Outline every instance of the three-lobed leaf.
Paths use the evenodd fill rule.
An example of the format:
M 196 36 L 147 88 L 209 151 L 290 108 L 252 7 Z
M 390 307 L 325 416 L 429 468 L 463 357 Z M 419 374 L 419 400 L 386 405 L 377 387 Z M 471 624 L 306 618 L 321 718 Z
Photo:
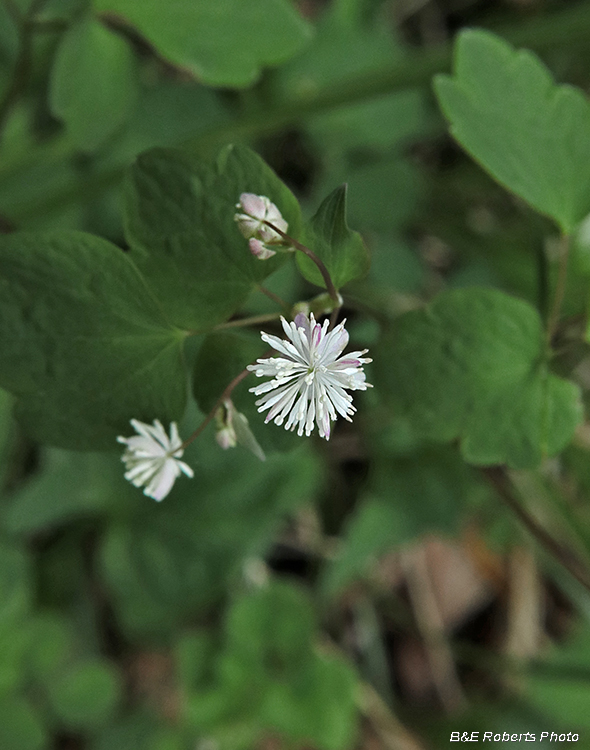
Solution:
M 506 464 L 515 468 L 537 466 L 544 456 L 556 454 L 566 446 L 582 416 L 579 387 L 549 372 L 546 355 L 546 344 L 539 315 L 530 305 L 494 289 L 468 288 L 441 293 L 427 308 L 402 315 L 384 338 L 375 359 L 377 384 L 402 416 L 407 416 L 418 431 L 437 441 L 460 440 L 462 454 L 468 462 L 478 465 Z
M 155 417 L 167 422 L 181 417 L 186 401 L 186 378 L 182 353 L 184 335 L 167 322 L 145 281 L 127 255 L 105 240 L 80 232 L 17 233 L 0 238 L 0 345 L 3 355 L 0 364 L 0 385 L 18 396 L 17 413 L 29 433 L 39 440 L 74 449 L 107 449 L 116 445 L 115 436 L 130 433 L 129 420 L 133 417 L 150 423 Z
M 454 76 L 440 75 L 435 78 L 435 90 L 442 110 L 450 123 L 452 135 L 497 181 L 529 203 L 536 210 L 554 219 L 565 234 L 570 233 L 590 210 L 590 104 L 582 91 L 567 85 L 556 85 L 549 71 L 534 54 L 526 50 L 516 50 L 495 35 L 482 30 L 469 30 L 461 33 L 455 47 L 455 67 Z
M 347 186 L 343 185 L 334 190 L 321 204 L 305 229 L 303 241 L 320 259 L 326 266 L 336 288 L 340 288 L 351 280 L 360 278 L 366 274 L 370 266 L 369 254 L 360 234 L 349 229 L 346 219 L 346 202 Z M 304 277 L 318 286 L 325 286 L 320 272 L 315 263 L 303 253 L 297 252 L 297 263 Z
M 204 83 L 215 86 L 245 87 L 253 83 L 264 66 L 280 64 L 288 59 L 306 43 L 310 36 L 310 28 L 288 0 L 259 0 L 252 2 L 237 0 L 170 0 L 164 3 L 159 0 L 94 0 L 94 6 L 97 11 L 123 18 L 153 45 L 161 56 L 175 65 L 188 71 Z

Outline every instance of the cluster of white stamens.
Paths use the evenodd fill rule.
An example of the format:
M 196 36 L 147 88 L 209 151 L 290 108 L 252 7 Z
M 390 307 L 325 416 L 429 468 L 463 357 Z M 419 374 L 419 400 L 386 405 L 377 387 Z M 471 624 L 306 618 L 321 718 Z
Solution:
M 259 377 L 271 377 L 271 380 L 250 389 L 255 395 L 262 397 L 256 402 L 259 413 L 268 410 L 266 422 L 272 421 L 288 430 L 297 430 L 298 435 L 310 435 L 317 424 L 320 436 L 329 440 L 331 424 L 340 415 L 349 421 L 356 410 L 352 403 L 352 398 L 346 390 L 364 390 L 372 386 L 366 382 L 362 366 L 373 360 L 363 357 L 367 350 L 352 352 L 344 356 L 340 356 L 349 340 L 344 321 L 329 332 L 327 319 L 322 326 L 316 322 L 312 313 L 309 318 L 300 313 L 291 324 L 281 317 L 282 326 L 289 340 L 283 340 L 263 332 L 261 338 L 283 356 L 257 360 L 257 364 L 247 367 Z

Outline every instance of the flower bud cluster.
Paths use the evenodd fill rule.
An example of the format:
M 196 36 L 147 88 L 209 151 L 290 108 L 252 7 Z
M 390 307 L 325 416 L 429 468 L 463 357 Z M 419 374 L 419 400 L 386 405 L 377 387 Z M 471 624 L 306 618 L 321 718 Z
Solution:
M 244 237 L 249 240 L 249 247 L 252 254 L 260 260 L 265 260 L 275 255 L 276 251 L 273 247 L 281 246 L 285 249 L 285 241 L 279 232 L 286 233 L 288 225 L 277 206 L 268 199 L 268 197 L 247 193 L 242 193 L 236 206 L 240 211 L 234 215 L 234 219 L 237 223 L 238 228 Z

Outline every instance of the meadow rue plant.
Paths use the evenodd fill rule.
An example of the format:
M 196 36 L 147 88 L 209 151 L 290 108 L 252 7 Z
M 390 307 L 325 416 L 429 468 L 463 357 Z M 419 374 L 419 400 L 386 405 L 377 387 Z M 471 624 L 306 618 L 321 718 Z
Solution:
M 446 747 L 447 716 L 479 714 L 498 724 L 498 705 L 484 711 L 455 661 L 455 628 L 439 633 L 449 659 L 437 660 L 431 641 L 441 612 L 424 613 L 422 594 L 432 588 L 432 542 L 442 541 L 451 584 L 455 565 L 451 537 L 470 527 L 479 548 L 502 557 L 510 585 L 524 569 L 537 605 L 528 608 L 536 631 L 576 616 L 555 587 L 576 603 L 590 584 L 589 482 L 590 267 L 584 234 L 590 209 L 590 75 L 583 76 L 583 40 L 590 35 L 588 2 L 540 12 L 512 38 L 535 38 L 548 54 L 553 33 L 560 33 L 564 48 L 546 56 L 585 85 L 560 87 L 540 59 L 482 30 L 457 31 L 452 74 L 446 52 L 419 57 L 430 35 L 417 28 L 409 58 L 401 33 L 386 41 L 379 2 L 315 2 L 304 20 L 292 0 L 224 0 L 222 15 L 214 2 L 184 3 L 182 15 L 163 0 L 93 0 L 94 13 L 61 13 L 52 45 L 38 43 L 48 24 L 43 2 L 0 2 L 0 166 L 0 245 L 0 589 L 19 595 L 0 598 L 3 650 L 11 664 L 0 702 L 0 750 L 36 750 L 74 735 L 85 748 L 145 747 L 155 736 L 174 748 L 239 738 L 240 744 L 351 750 L 379 737 L 391 701 L 413 722 L 412 692 L 403 678 L 403 641 L 419 639 L 431 669 L 429 727 L 411 726 L 408 735 Z M 590 688 L 523 665 L 519 722 L 554 708 L 553 728 L 586 724 Z M 163 696 L 127 696 L 132 653 L 141 656 L 147 643 L 166 644 L 171 691 L 196 710 L 168 712 Z M 569 574 L 552 576 L 550 618 L 536 616 L 546 596 L 546 559 L 512 533 L 499 545 L 492 518 L 503 524 L 501 503 Z M 382 555 L 399 557 L 407 619 L 391 622 L 401 587 L 371 587 Z M 470 23 L 490 2 L 471 0 L 464 14 L 433 0 L 442 32 Z M 440 65 L 433 89 L 457 146 L 448 170 L 447 141 L 432 125 L 432 71 Z M 305 206 L 257 152 L 237 142 L 214 146 L 221 136 L 238 142 L 247 132 L 305 197 Z M 577 645 L 565 646 L 563 663 L 590 666 L 588 626 Z M 198 78 L 199 86 L 174 86 L 168 63 Z M 191 442 L 199 482 L 174 482 L 194 470 L 182 460 Z M 34 165 L 49 149 L 64 180 Z M 479 650 L 503 637 L 493 627 L 475 636 Z M 473 664 L 477 685 L 492 681 L 484 658 Z M 487 598 L 459 615 L 469 619 L 490 611 Z M 424 243 L 447 248 L 451 263 L 440 264 Z M 242 91 L 247 107 L 231 107 L 226 90 Z M 134 39 L 111 28 L 109 16 L 120 18 Z M 493 620 L 507 608 L 503 597 L 494 598 Z M 79 628 L 79 613 L 105 627 Z M 256 654 L 256 692 L 251 696 L 252 655 Z M 121 187 L 121 214 L 108 208 Z M 384 657 L 370 674 L 376 642 Z M 583 692 L 576 717 L 567 700 Z M 138 502 L 140 491 L 167 503 Z M 28 443 L 40 457 L 32 473 Z M 44 654 L 64 653 L 46 669 Z M 123 473 L 134 490 L 119 493 Z M 490 698 L 510 699 L 500 685 Z M 84 154 L 83 174 L 71 169 Z M 542 657 L 542 637 L 530 657 Z M 200 415 L 184 434 L 187 416 Z
M 170 436 L 167 435 L 160 421 L 155 419 L 152 426 L 132 418 L 131 423 L 138 434 L 129 438 L 117 437 L 118 442 L 127 446 L 121 460 L 126 464 L 125 478 L 137 487 L 145 487 L 144 494 L 158 501 L 164 499 L 169 493 L 178 477 L 183 473 L 192 479 L 194 475 L 193 470 L 179 458 L 183 456 L 182 440 L 180 439 L 176 422 L 170 424 Z
M 339 415 L 349 421 L 356 410 L 352 403 L 352 397 L 345 390 L 365 390 L 372 385 L 366 382 L 362 366 L 373 360 L 362 356 L 369 350 L 355 351 L 339 357 L 350 339 L 342 321 L 333 331 L 328 330 L 329 322 L 327 318 L 321 326 L 311 313 L 309 317 L 302 314 L 297 315 L 294 322 L 289 323 L 281 316 L 281 322 L 288 340 L 283 340 L 263 332 L 260 338 L 284 356 L 261 359 L 246 368 L 260 377 L 272 377 L 269 381 L 250 389 L 256 396 L 263 396 L 256 403 L 259 413 L 269 410 L 265 422 L 273 421 L 281 426 L 286 418 L 285 429 L 293 431 L 296 427 L 298 436 L 311 435 L 315 423 L 322 438 L 329 439 L 331 424 Z

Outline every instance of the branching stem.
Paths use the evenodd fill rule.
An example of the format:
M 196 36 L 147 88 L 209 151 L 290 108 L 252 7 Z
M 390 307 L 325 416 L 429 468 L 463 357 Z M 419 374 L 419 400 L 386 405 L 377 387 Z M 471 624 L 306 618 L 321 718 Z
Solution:
M 192 434 L 184 441 L 181 447 L 183 450 L 195 440 L 204 430 L 213 419 L 217 411 L 220 407 L 230 396 L 239 383 L 249 375 L 250 371 L 246 368 L 237 375 L 228 385 L 217 400 L 212 408 L 205 418 Z

